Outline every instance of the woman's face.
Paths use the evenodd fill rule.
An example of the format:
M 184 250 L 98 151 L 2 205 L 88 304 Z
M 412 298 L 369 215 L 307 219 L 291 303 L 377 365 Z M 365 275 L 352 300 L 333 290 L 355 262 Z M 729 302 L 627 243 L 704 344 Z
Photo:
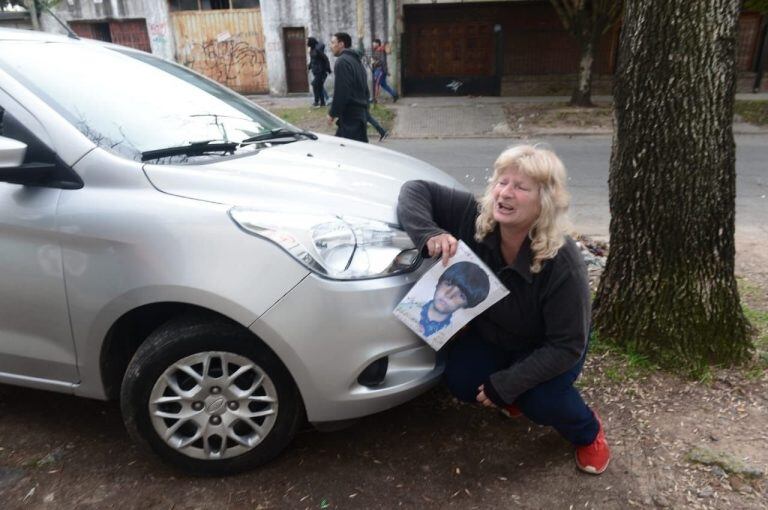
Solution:
M 491 191 L 493 202 L 493 218 L 503 227 L 529 231 L 534 222 L 538 219 L 541 209 L 538 185 L 529 177 L 525 175 L 515 168 L 511 167 L 503 171 Z

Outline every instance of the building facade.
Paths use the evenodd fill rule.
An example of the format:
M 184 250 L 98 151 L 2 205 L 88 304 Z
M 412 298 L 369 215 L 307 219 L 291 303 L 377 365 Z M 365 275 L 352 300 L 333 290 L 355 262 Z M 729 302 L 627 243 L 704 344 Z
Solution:
M 303 94 L 309 91 L 306 38 L 312 36 L 327 45 L 333 32 L 350 32 L 357 49 L 368 50 L 374 37 L 384 40 L 389 48 L 390 83 L 406 94 L 452 95 L 461 94 L 489 95 L 568 94 L 575 82 L 580 49 L 562 26 L 549 0 L 87 0 L 61 0 L 55 11 L 80 35 L 134 47 L 182 63 L 242 93 Z M 766 60 L 761 51 L 766 31 L 766 18 L 758 13 L 743 12 L 740 19 L 737 62 L 741 90 L 751 90 L 759 60 Z M 595 54 L 593 91 L 608 94 L 615 67 L 620 28 L 618 24 L 604 35 Z M 44 30 L 62 31 L 61 27 L 49 16 L 41 15 Z M 326 86 L 333 87 L 332 74 Z

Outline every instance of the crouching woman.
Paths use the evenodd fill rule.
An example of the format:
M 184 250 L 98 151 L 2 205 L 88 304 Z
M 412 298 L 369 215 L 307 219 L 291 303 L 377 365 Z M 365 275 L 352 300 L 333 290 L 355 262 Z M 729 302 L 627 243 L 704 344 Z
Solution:
M 586 404 L 574 384 L 583 367 L 590 328 L 590 295 L 586 266 L 574 241 L 565 234 L 569 197 L 565 187 L 566 175 L 563 164 L 553 152 L 532 146 L 518 146 L 503 151 L 494 164 L 494 174 L 484 195 L 478 202 L 471 194 L 425 181 L 409 181 L 401 189 L 397 211 L 401 223 L 418 248 L 427 250 L 430 256 L 442 258 L 444 265 L 455 254 L 458 240 L 463 240 L 489 267 L 510 291 L 508 295 L 477 317 L 447 346 L 445 379 L 449 389 L 459 399 L 505 410 L 512 415 L 524 414 L 535 423 L 552 427 L 575 446 L 576 464 L 580 470 L 598 475 L 607 469 L 610 455 L 601 421 Z

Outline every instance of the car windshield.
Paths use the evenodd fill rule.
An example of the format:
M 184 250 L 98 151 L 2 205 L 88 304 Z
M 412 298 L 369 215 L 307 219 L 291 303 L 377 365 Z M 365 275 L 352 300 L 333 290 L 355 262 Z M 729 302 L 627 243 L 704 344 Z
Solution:
M 148 152 L 196 144 L 197 150 L 189 154 L 179 154 L 161 158 L 157 161 L 178 163 L 230 154 L 235 151 L 199 151 L 201 143 L 221 142 L 210 147 L 233 145 L 258 135 L 289 126 L 278 118 L 222 86 L 183 67 L 147 54 L 83 42 L 59 42 L 1 41 L 0 46 L 0 66 L 56 110 L 99 146 L 138 161 Z M 254 145 L 240 150 L 255 150 Z

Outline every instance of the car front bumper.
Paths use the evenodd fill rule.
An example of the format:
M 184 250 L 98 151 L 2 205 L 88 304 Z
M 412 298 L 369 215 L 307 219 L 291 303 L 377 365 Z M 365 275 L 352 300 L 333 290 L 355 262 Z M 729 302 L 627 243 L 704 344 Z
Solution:
M 392 315 L 392 310 L 423 272 L 429 264 L 424 264 L 416 273 L 385 278 L 347 282 L 332 281 L 309 275 L 253 324 L 250 329 L 272 348 L 290 371 L 302 395 L 309 422 L 324 422 L 345 420 L 372 414 L 408 401 L 432 387 L 439 381 L 443 368 L 432 349 Z M 372 388 L 358 383 L 358 377 L 370 364 L 388 355 L 388 369 L 381 383 Z

